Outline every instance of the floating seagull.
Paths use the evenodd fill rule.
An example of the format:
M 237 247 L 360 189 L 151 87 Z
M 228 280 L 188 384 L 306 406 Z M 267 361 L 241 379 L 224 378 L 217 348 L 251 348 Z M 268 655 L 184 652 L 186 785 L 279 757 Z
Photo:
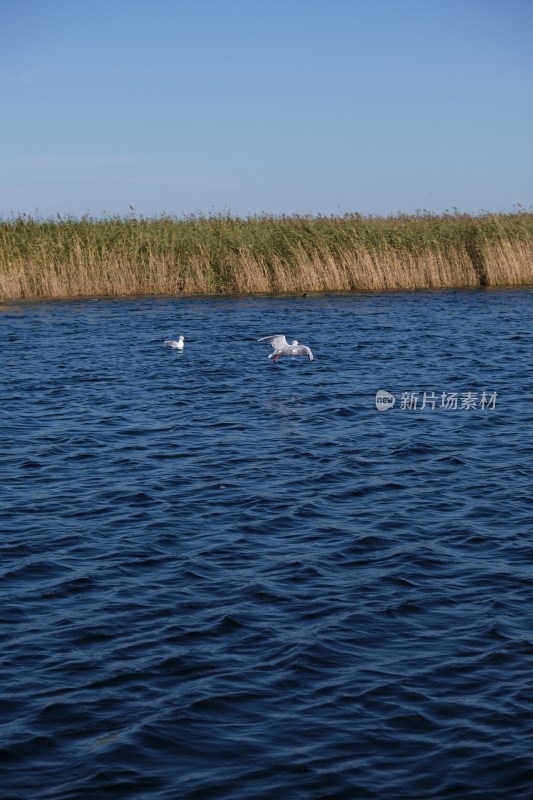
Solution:
M 284 335 L 273 335 L 258 339 L 258 342 L 266 342 L 271 344 L 275 351 L 269 355 L 268 358 L 273 358 L 275 362 L 281 355 L 300 355 L 307 356 L 311 362 L 313 359 L 313 354 L 308 346 L 299 344 L 298 340 L 294 340 L 289 345 L 289 343 Z
M 175 340 L 165 340 L 165 344 L 170 347 L 175 349 L 182 350 L 184 349 L 184 336 L 181 335 L 177 341 Z

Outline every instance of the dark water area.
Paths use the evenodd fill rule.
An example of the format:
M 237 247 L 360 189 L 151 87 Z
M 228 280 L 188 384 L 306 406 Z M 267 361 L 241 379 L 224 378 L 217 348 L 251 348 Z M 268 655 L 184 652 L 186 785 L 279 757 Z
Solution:
M 533 798 L 533 409 L 532 370 L 533 290 L 521 289 L 265 298 L 144 299 L 5 305 L 0 311 L 1 402 L 0 669 L 0 794 L 3 800 L 234 798 Z M 281 332 L 310 346 L 316 358 L 266 358 L 272 350 L 256 338 Z M 379 389 L 394 395 L 395 407 L 379 412 L 375 400 Z M 185 334 L 184 353 L 165 348 L 163 340 Z

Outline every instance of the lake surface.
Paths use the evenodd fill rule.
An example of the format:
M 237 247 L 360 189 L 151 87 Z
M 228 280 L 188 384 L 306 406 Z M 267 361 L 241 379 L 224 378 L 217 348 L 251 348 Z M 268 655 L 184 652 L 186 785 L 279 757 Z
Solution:
M 529 798 L 533 791 L 533 410 L 532 371 L 533 291 L 524 289 L 285 297 L 109 300 L 4 305 L 0 311 L 1 402 L 0 767 L 3 800 L 269 798 Z M 309 345 L 316 358 L 267 359 L 272 347 L 254 340 L 278 332 Z M 163 340 L 185 334 L 185 352 L 166 349 Z M 376 392 L 393 394 L 394 407 L 377 411 Z

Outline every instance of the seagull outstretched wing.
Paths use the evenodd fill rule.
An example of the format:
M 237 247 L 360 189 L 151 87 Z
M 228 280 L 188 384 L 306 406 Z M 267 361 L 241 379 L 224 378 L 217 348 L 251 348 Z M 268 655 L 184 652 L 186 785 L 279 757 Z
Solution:
M 308 346 L 304 345 L 300 345 L 291 348 L 290 354 L 300 355 L 307 356 L 311 362 L 313 360 L 313 356 L 312 352 Z
M 268 336 L 258 339 L 258 342 L 263 342 L 270 343 L 274 349 L 282 349 L 290 345 L 284 335 L 271 335 L 273 336 Z

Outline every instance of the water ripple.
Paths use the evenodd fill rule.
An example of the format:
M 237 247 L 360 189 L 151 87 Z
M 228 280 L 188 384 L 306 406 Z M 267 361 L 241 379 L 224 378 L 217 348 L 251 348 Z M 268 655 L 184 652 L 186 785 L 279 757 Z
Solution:
M 479 290 L 294 298 L 212 298 L 22 304 L 2 315 L 4 447 L 0 453 L 2 495 L 0 675 L 3 691 L 0 717 L 3 794 L 7 800 L 243 798 L 500 798 L 530 799 L 532 775 L 533 543 L 531 370 L 533 294 L 530 290 Z M 375 410 L 377 389 L 394 392 L 498 392 L 497 408 L 462 410 Z M 270 362 L 256 337 L 281 330 L 311 343 L 316 359 Z M 162 341 L 183 332 L 188 340 L 183 354 L 167 350 Z

